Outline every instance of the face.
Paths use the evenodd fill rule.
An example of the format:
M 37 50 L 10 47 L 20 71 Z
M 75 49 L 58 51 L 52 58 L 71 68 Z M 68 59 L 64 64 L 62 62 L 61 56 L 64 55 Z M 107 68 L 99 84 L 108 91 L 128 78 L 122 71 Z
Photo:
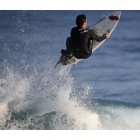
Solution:
M 87 18 L 85 22 L 84 22 L 82 27 L 85 28 L 86 28 L 87 24 Z

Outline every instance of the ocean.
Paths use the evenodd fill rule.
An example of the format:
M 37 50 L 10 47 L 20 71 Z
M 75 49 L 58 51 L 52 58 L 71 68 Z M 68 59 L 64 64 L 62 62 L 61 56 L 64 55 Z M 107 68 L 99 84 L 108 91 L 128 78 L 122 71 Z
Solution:
M 127 11 L 122 10 L 121 18 L 110 39 L 107 41 L 93 53 L 91 57 L 78 63 L 74 66 L 58 67 L 55 70 L 54 67 L 60 56 L 60 51 L 66 47 L 66 39 L 70 34 L 71 29 L 75 24 L 75 19 L 78 14 L 85 14 L 88 19 L 88 25 L 90 26 L 96 22 L 102 16 L 110 14 L 115 11 L 100 11 L 90 10 L 84 11 L 80 10 L 74 11 L 58 11 L 0 11 L 0 130 L 7 130 L 11 129 L 18 130 L 82 130 L 115 130 L 131 130 L 140 129 L 140 46 L 139 48 L 140 40 L 140 23 L 140 11 Z

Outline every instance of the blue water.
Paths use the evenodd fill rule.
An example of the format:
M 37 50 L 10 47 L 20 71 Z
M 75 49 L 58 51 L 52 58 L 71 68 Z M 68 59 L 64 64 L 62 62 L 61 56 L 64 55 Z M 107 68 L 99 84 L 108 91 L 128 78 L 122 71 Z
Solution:
M 78 14 L 86 14 L 88 19 L 88 25 L 91 25 L 102 16 L 113 12 L 115 11 L 0 11 L 0 111 L 0 129 L 83 129 L 140 129 L 140 74 L 140 54 L 139 40 L 140 32 L 139 30 L 140 26 L 140 11 L 122 11 L 121 19 L 113 33 L 110 39 L 105 42 L 101 47 L 96 50 L 90 58 L 79 62 L 77 65 L 70 67 L 59 67 L 54 70 L 54 67 L 60 56 L 60 50 L 65 47 L 66 38 L 70 35 L 70 31 L 73 26 L 75 26 L 75 19 Z

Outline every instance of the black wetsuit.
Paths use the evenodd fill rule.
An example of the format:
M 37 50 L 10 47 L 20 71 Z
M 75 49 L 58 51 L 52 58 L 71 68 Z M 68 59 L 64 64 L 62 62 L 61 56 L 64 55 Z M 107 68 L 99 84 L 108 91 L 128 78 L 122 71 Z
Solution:
M 90 43 L 91 39 L 93 43 L 93 40 L 95 40 L 99 42 L 104 40 L 105 38 L 106 40 L 106 36 L 99 37 L 95 34 L 93 30 L 83 29 L 82 29 L 78 27 L 74 27 L 73 29 L 72 27 L 71 34 L 71 41 L 73 53 L 74 56 L 79 59 L 85 59 L 89 57 L 92 53 L 92 44 Z

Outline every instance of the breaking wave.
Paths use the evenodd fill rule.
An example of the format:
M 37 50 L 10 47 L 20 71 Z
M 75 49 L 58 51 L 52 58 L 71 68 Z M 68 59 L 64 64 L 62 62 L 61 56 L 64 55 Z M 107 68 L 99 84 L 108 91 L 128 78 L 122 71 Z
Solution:
M 65 129 L 126 129 L 139 129 L 140 123 L 139 119 L 140 111 L 139 106 L 133 106 L 125 105 L 118 103 L 100 100 L 95 101 L 88 98 L 93 92 L 93 87 L 86 83 L 80 85 L 74 78 L 70 73 L 71 67 L 63 67 L 59 66 L 55 71 L 53 68 L 54 60 L 50 59 L 41 71 L 35 70 L 32 69 L 32 73 L 29 74 L 17 72 L 14 67 L 12 67 L 6 63 L 3 66 L 3 75 L 0 80 L 0 90 L 1 94 L 0 99 L 0 108 L 1 112 L 0 117 L 0 129 L 58 129 L 56 130 Z

